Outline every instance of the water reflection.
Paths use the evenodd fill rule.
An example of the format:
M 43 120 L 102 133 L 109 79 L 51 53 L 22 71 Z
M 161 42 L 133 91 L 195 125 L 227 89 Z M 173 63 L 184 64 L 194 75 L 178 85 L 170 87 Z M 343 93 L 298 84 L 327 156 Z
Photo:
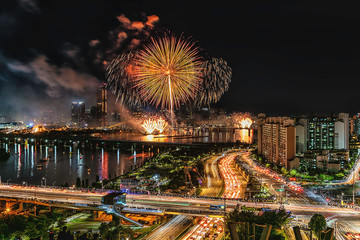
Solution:
M 139 165 L 143 163 L 146 158 L 152 156 L 152 152 L 140 152 L 136 153 L 136 151 L 122 152 L 118 149 L 111 150 L 101 149 L 81 148 L 69 146 L 43 146 L 35 144 L 18 144 L 3 144 L 3 147 L 10 150 L 11 156 L 9 160 L 5 162 L 0 162 L 0 174 L 2 181 L 6 181 L 11 178 L 11 182 L 21 183 L 25 181 L 29 184 L 33 184 L 40 185 L 42 178 L 46 177 L 48 185 L 52 185 L 55 181 L 58 184 L 65 184 L 66 181 L 70 186 L 75 184 L 78 177 L 82 180 L 87 181 L 91 184 L 96 180 L 96 175 L 98 175 L 100 180 L 121 175 L 129 171 L 135 164 Z
M 110 140 L 129 141 L 152 142 L 157 142 L 174 143 L 181 144 L 204 143 L 234 142 L 239 141 L 245 143 L 253 143 L 253 129 L 221 128 L 195 128 L 187 131 L 190 135 L 178 135 L 173 137 L 164 135 L 145 135 L 137 133 L 114 133 L 101 136 L 104 139 Z

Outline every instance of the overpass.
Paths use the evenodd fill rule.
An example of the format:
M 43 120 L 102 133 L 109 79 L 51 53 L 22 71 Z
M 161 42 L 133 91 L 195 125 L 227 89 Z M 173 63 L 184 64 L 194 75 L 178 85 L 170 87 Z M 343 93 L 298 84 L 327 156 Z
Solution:
M 277 203 L 267 203 L 245 202 L 238 199 L 209 198 L 199 197 L 195 198 L 191 197 L 173 196 L 140 195 L 134 194 L 127 194 L 127 201 L 128 209 L 124 208 L 126 212 L 136 212 L 144 214 L 163 214 L 154 210 L 164 211 L 164 214 L 178 214 L 196 216 L 207 216 L 211 215 L 218 216 L 223 215 L 223 212 L 208 209 L 210 205 L 226 205 L 226 210 L 230 211 L 238 205 L 250 207 L 278 209 L 281 205 Z M 112 207 L 102 204 L 101 200 L 108 192 L 88 192 L 72 190 L 64 190 L 58 189 L 15 186 L 0 185 L 0 197 L 3 199 L 20 199 L 24 201 L 29 201 L 45 203 L 49 206 L 63 208 L 69 208 L 83 210 L 105 211 L 109 212 L 116 211 L 115 207 Z M 345 208 L 339 208 L 334 206 L 302 204 L 285 205 L 286 210 L 294 212 L 323 212 L 340 213 L 349 213 L 360 214 L 360 210 Z

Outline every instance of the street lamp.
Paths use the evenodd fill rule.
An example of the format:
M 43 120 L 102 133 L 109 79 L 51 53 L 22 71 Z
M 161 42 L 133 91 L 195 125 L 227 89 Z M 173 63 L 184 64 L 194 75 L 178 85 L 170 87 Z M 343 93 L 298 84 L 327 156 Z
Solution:
M 224 194 L 224 219 L 225 221 L 226 213 L 226 194 Z
M 46 186 L 46 178 L 45 177 L 41 178 L 43 179 L 45 183 L 45 188 Z
M 8 182 L 12 179 L 8 179 L 7 181 L 7 185 L 10 183 Z

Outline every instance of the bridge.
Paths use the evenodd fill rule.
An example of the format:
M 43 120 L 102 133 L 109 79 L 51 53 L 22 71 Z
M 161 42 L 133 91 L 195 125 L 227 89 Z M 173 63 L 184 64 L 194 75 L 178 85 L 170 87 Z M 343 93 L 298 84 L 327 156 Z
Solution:
M 196 216 L 220 216 L 225 213 L 222 211 L 208 209 L 210 205 L 226 205 L 226 211 L 230 211 L 238 205 L 249 207 L 264 208 L 279 209 L 280 204 L 263 202 L 264 203 L 248 202 L 242 201 L 239 199 L 211 198 L 201 197 L 163 196 L 151 195 L 127 194 L 127 207 L 120 212 L 138 213 L 159 215 L 166 214 L 176 214 Z M 28 187 L 20 186 L 0 185 L 0 197 L 4 200 L 9 199 L 20 201 L 34 203 L 51 207 L 67 208 L 83 210 L 104 211 L 111 213 L 118 210 L 114 206 L 109 206 L 102 203 L 102 197 L 108 193 L 104 191 L 94 192 L 72 190 L 68 189 L 66 190 L 47 188 Z M 294 212 L 312 212 L 351 213 L 360 212 L 360 210 L 323 205 L 297 204 L 285 205 L 286 210 Z

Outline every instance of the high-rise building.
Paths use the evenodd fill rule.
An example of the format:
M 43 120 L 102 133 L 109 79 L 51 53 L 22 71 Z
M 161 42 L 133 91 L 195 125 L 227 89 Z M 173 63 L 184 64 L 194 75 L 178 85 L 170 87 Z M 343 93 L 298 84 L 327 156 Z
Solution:
M 309 150 L 325 150 L 334 149 L 335 143 L 335 124 L 336 118 L 329 116 L 312 116 L 308 118 L 308 138 L 307 145 Z
M 267 161 L 278 165 L 287 168 L 287 162 L 295 157 L 295 133 L 294 120 L 287 117 L 271 117 L 265 118 L 265 115 L 258 115 L 258 150 L 259 154 L 263 156 Z
M 356 135 L 360 136 L 360 113 L 357 113 L 359 114 L 353 116 L 353 117 L 350 121 L 350 134 L 352 135 Z
M 76 125 L 81 126 L 85 124 L 85 116 L 86 118 L 85 109 L 85 103 L 81 102 L 73 102 L 71 108 L 71 122 Z
M 338 115 L 326 116 L 309 116 L 305 119 L 301 118 L 299 119 L 303 122 L 298 121 L 296 127 L 298 131 L 299 128 L 299 134 L 297 131 L 298 140 L 299 140 L 298 144 L 297 153 L 301 152 L 305 152 L 307 150 L 318 150 L 349 149 L 349 115 L 346 113 L 339 113 Z M 301 138 L 301 130 L 304 126 L 304 138 Z M 301 146 L 306 146 L 302 148 Z M 308 122 L 305 124 L 303 123 Z
M 299 155 L 307 151 L 307 124 L 308 120 L 306 116 L 302 116 L 296 119 L 296 128 L 295 126 L 296 134 L 296 154 L 300 154 Z
M 97 119 L 100 125 L 103 126 L 107 126 L 107 110 L 108 112 L 107 103 L 107 92 L 106 85 L 105 83 L 98 85 L 97 94 Z
M 297 117 L 296 122 L 296 154 L 302 154 L 309 150 L 333 150 L 342 149 L 349 150 L 349 139 L 350 127 L 354 127 L 354 124 L 350 124 L 349 117 L 348 113 L 341 113 L 333 115 L 319 115 L 303 116 Z

